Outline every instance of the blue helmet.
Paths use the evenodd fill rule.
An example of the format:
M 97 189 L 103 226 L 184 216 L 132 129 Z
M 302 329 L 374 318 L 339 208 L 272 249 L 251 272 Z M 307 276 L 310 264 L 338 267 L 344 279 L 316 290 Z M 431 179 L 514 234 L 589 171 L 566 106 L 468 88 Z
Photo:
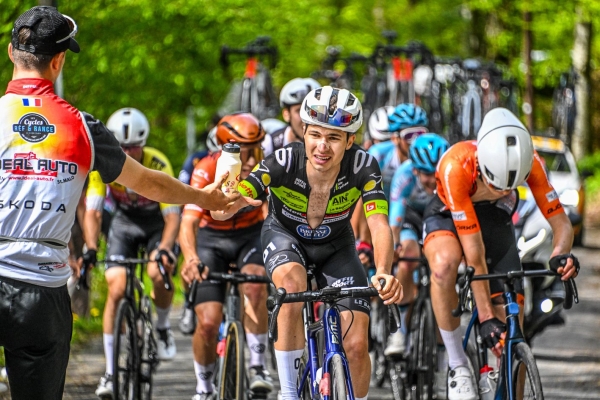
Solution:
M 416 105 L 408 103 L 403 103 L 396 106 L 394 112 L 389 117 L 389 131 L 396 132 L 406 128 L 418 126 L 426 127 L 428 124 L 428 119 L 425 111 L 420 107 Z
M 420 171 L 431 174 L 435 172 L 438 162 L 449 147 L 448 143 L 445 139 L 438 135 L 433 133 L 429 133 L 418 136 L 411 144 L 409 150 L 409 154 L 413 167 Z

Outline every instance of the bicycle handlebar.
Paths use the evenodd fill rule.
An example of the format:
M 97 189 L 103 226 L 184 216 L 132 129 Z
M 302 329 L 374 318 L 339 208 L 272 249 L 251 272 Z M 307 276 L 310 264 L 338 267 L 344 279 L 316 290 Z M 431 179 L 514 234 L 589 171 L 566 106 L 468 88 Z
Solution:
M 468 292 L 472 281 L 491 280 L 495 280 L 512 281 L 516 279 L 527 277 L 562 276 L 558 273 L 547 269 L 524 271 L 526 270 L 510 271 L 505 273 L 474 275 L 475 269 L 469 265 L 463 275 L 458 278 L 459 292 L 459 301 L 456 309 L 452 310 L 452 316 L 457 317 L 462 315 L 466 309 L 466 304 Z M 570 309 L 573 302 L 579 303 L 577 287 L 574 279 L 570 278 L 565 284 L 566 296 L 563 306 L 566 309 Z
M 326 303 L 332 303 L 340 300 L 346 298 L 373 297 L 378 295 L 378 290 L 373 287 L 357 287 L 353 288 L 343 287 L 333 287 L 329 286 L 316 291 L 309 291 L 294 293 L 287 293 L 284 288 L 279 288 L 274 296 L 270 296 L 267 300 L 267 308 L 271 314 L 269 324 L 269 339 L 273 342 L 278 341 L 277 317 L 282 304 L 289 303 L 316 301 L 322 301 Z M 390 326 L 390 332 L 395 332 L 400 329 L 401 323 L 399 312 L 397 307 L 392 304 L 389 307 L 396 323 Z M 383 289 L 385 285 L 385 279 L 380 279 L 380 283 Z
M 276 46 L 270 44 L 271 38 L 267 36 L 259 36 L 253 41 L 249 43 L 244 47 L 240 48 L 232 48 L 226 45 L 221 46 L 220 63 L 223 67 L 227 68 L 229 64 L 229 54 L 240 54 L 245 55 L 249 58 L 264 55 L 270 56 L 270 68 L 275 68 L 277 61 L 278 51 Z
M 125 268 L 134 268 L 138 264 L 146 264 L 153 261 L 157 262 L 159 271 L 162 277 L 164 284 L 166 290 L 171 291 L 173 290 L 173 285 L 171 280 L 160 258 L 160 252 L 159 252 L 156 259 L 154 260 L 139 258 L 107 259 L 109 260 L 98 260 L 95 264 L 106 263 L 104 264 L 114 265 L 125 266 Z

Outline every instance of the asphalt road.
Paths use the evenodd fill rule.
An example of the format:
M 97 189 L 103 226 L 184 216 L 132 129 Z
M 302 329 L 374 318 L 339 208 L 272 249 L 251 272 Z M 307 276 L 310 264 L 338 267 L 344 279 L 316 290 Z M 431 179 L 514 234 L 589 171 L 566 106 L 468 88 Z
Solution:
M 554 327 L 541 334 L 534 342 L 533 348 L 542 377 L 545 396 L 545 400 L 586 399 L 600 399 L 600 230 L 589 230 L 584 241 L 588 247 L 575 249 L 575 254 L 579 257 L 582 267 L 578 281 L 580 304 L 574 306 L 565 316 L 566 324 L 561 327 Z M 195 379 L 193 369 L 191 349 L 191 339 L 182 335 L 175 329 L 178 353 L 174 361 L 160 364 L 155 380 L 155 399 L 190 399 L 195 391 Z M 104 360 L 101 337 L 81 348 L 74 349 L 70 361 L 64 399 L 76 400 L 95 399 L 94 393 L 99 377 L 104 373 Z M 373 388 L 370 392 L 370 399 L 392 399 L 389 387 L 380 389 Z M 175 311 L 172 322 L 175 327 L 179 311 Z M 8 396 L 0 394 L 0 399 L 8 399 Z M 276 393 L 268 399 L 276 400 Z

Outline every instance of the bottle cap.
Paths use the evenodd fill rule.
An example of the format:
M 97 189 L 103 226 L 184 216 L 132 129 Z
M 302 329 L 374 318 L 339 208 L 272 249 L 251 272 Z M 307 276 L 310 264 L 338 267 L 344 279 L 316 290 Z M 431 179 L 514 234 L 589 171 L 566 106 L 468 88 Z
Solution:
M 222 146 L 222 151 L 229 153 L 239 153 L 242 151 L 241 150 L 240 146 L 234 143 L 227 143 Z
M 494 369 L 488 365 L 486 364 L 481 368 L 480 369 L 480 375 L 486 373 L 492 372 Z

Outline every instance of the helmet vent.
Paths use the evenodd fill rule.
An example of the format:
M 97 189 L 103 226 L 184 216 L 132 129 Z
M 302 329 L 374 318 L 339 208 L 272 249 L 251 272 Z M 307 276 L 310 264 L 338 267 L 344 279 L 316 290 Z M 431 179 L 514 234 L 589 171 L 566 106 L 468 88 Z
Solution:
M 124 124 L 123 127 L 123 136 L 126 141 L 129 139 L 129 126 L 128 124 Z
M 487 167 L 485 167 L 485 171 L 487 176 L 490 180 L 494 180 L 495 178 L 494 174 L 492 173 L 491 172 Z
M 517 171 L 515 170 L 510 170 L 508 174 L 508 178 L 507 187 L 512 187 L 515 181 L 517 175 Z
M 516 137 L 512 136 L 509 136 L 505 139 L 507 139 L 507 146 L 516 146 Z
M 329 100 L 329 107 L 328 112 L 330 116 L 333 115 L 336 110 L 337 106 L 339 91 L 338 89 L 334 89 Z
M 321 98 L 322 90 L 323 89 L 319 88 L 315 90 L 315 94 L 314 95 L 317 100 L 320 100 Z
M 351 106 L 355 103 L 356 99 L 354 96 L 350 95 L 348 98 L 346 106 Z

